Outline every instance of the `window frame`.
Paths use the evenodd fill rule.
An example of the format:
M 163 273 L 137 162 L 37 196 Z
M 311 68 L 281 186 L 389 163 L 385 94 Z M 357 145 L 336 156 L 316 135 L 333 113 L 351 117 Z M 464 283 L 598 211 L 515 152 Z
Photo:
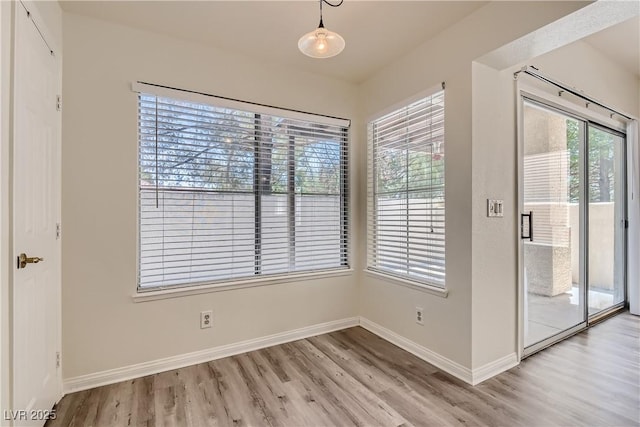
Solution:
M 402 110 L 417 102 L 441 93 L 444 101 L 446 97 L 445 85 L 443 81 L 441 84 L 430 88 L 394 104 L 375 114 L 366 119 L 367 163 L 367 200 L 366 211 L 367 215 L 366 222 L 367 237 L 366 242 L 366 265 L 364 272 L 367 276 L 428 293 L 445 298 L 448 296 L 448 291 L 446 277 L 446 261 L 444 269 L 445 278 L 442 284 L 437 284 L 431 281 L 421 279 L 370 264 L 373 257 L 371 240 L 375 231 L 373 223 L 375 204 L 374 198 L 377 193 L 375 189 L 377 185 L 377 176 L 375 166 L 376 159 L 373 152 L 373 142 L 371 132 L 371 127 L 375 121 Z M 443 242 L 446 247 L 446 180 L 444 176 L 447 167 L 443 164 L 443 185 L 445 212 Z M 445 103 L 443 125 L 443 147 L 446 153 L 446 101 Z M 446 248 L 442 258 L 446 259 Z M 446 164 L 446 154 L 444 157 Z
M 254 118 L 263 114 L 280 118 L 300 120 L 310 124 L 324 124 L 339 127 L 343 137 L 339 138 L 340 166 L 339 196 L 340 204 L 340 253 L 340 266 L 336 267 L 292 271 L 283 273 L 259 273 L 249 276 L 198 281 L 176 284 L 152 286 L 141 286 L 141 261 L 142 257 L 141 244 L 141 196 L 142 192 L 140 177 L 141 170 L 139 125 L 140 111 L 136 112 L 137 144 L 137 161 L 136 188 L 137 200 L 136 233 L 137 237 L 136 282 L 136 292 L 133 296 L 134 302 L 139 302 L 200 293 L 282 283 L 301 280 L 349 275 L 353 272 L 351 265 L 351 249 L 350 168 L 350 120 L 346 119 L 228 98 L 209 94 L 141 82 L 133 82 L 131 88 L 136 94 L 136 102 L 139 106 L 140 96 L 147 95 L 183 101 L 210 105 L 214 107 L 244 111 L 253 114 Z M 262 198 L 262 192 L 257 183 L 260 177 L 260 161 L 255 161 L 253 168 L 253 188 L 248 194 L 253 194 L 255 198 Z M 295 199 L 302 193 L 296 193 L 294 183 L 289 179 L 286 195 L 288 201 L 294 200 L 293 206 L 289 206 L 288 218 L 293 211 L 294 217 L 287 220 L 295 222 Z M 255 228 L 257 232 L 264 217 L 257 204 L 254 211 L 261 215 L 254 215 Z M 290 153 L 296 151 L 296 139 L 290 139 L 286 146 Z M 256 145 L 260 146 L 259 131 L 256 127 L 253 132 L 256 136 Z M 287 161 L 287 167 L 291 167 L 291 161 L 296 162 L 296 157 Z M 261 240 L 262 236 L 254 235 L 255 240 Z

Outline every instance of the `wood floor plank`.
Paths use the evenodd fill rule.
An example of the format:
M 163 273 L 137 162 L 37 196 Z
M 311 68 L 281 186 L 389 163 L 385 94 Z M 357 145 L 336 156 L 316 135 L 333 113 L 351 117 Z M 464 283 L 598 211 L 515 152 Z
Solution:
M 317 379 L 305 375 L 304 369 L 298 369 L 293 365 L 288 353 L 284 351 L 283 346 L 277 346 L 264 350 L 272 355 L 282 361 L 283 365 L 287 370 L 292 381 L 282 384 L 299 395 L 306 403 L 306 410 L 317 415 L 319 425 L 357 425 L 352 414 L 344 410 L 344 405 L 334 405 L 335 398 L 332 394 L 328 393 L 322 388 L 316 387 Z
M 239 361 L 243 366 L 246 371 L 249 378 L 254 378 L 253 385 L 255 391 L 261 395 L 267 406 L 273 408 L 274 424 L 279 426 L 288 425 L 303 425 L 305 422 L 305 418 L 300 407 L 299 407 L 292 401 L 292 397 L 283 386 L 275 372 L 271 370 L 270 366 L 267 361 L 257 353 L 250 353 L 240 356 Z
M 371 392 L 368 388 L 340 366 L 334 362 L 324 353 L 308 340 L 304 340 L 295 343 L 300 349 L 315 366 L 318 371 L 322 372 L 328 377 L 332 379 L 334 383 L 354 399 L 360 407 L 361 407 L 379 423 L 383 425 L 401 425 L 407 422 L 402 416 L 376 394 Z
M 49 421 L 49 425 L 54 424 L 65 426 L 81 426 L 82 424 L 79 420 L 82 415 L 86 410 L 88 399 L 91 394 L 92 390 L 87 390 L 67 395 L 61 400 L 56 407 L 56 419 Z
M 312 425 L 324 426 L 339 425 L 340 415 L 334 412 L 329 412 L 330 405 L 320 402 L 314 398 L 308 387 L 298 380 L 290 380 L 282 385 L 291 400 L 291 403 L 297 407 L 303 419 L 302 423 L 297 425 L 306 426 L 314 426 Z
M 104 387 L 96 388 L 88 391 L 87 397 L 83 404 L 79 409 L 77 416 L 73 421 L 73 426 L 85 426 L 89 427 L 93 426 L 97 426 L 96 420 L 98 412 L 98 407 L 101 396 L 104 392 Z
M 215 418 L 208 401 L 203 393 L 203 383 L 208 382 L 207 379 L 203 379 L 197 365 L 188 367 L 190 369 L 185 369 L 186 375 L 182 377 L 184 384 L 184 394 L 183 398 L 185 403 L 185 426 L 192 426 L 216 425 Z
M 309 341 L 335 363 L 341 367 L 352 376 L 367 387 L 372 393 L 380 393 L 387 389 L 396 385 L 396 383 L 377 367 L 362 359 L 359 355 L 346 348 L 330 334 L 310 338 Z
M 534 418 L 534 422 L 529 426 L 571 425 L 572 421 L 571 417 L 562 410 L 557 410 L 555 404 L 559 401 L 549 399 L 544 390 L 539 388 L 533 388 L 526 382 L 516 375 L 511 376 L 505 375 L 501 375 L 499 379 L 492 379 L 481 384 L 477 388 L 490 395 L 502 400 L 508 405 L 519 411 L 525 412 Z
M 48 427 L 118 427 L 123 426 L 222 427 L 269 426 L 287 427 L 362 426 L 503 426 L 507 427 L 526 426 L 640 426 L 640 317 L 625 313 L 607 320 L 569 339 L 528 358 L 516 367 L 474 387 L 467 384 L 359 327 L 352 328 L 256 351 L 67 395 L 57 406 L 57 419 L 46 422 Z
M 228 406 L 233 406 L 236 408 L 233 419 L 234 425 L 247 426 L 271 426 L 273 418 L 270 408 L 266 408 L 262 399 L 246 386 L 243 380 L 242 374 L 237 370 L 237 363 L 233 357 L 222 359 L 212 362 L 219 370 L 222 382 L 225 384 L 226 388 L 224 395 L 225 401 Z
M 282 402 L 278 397 L 278 393 L 274 393 L 275 384 L 270 388 L 265 384 L 263 375 L 265 371 L 256 366 L 247 353 L 233 358 L 236 363 L 237 368 L 247 389 L 256 405 L 264 415 L 270 425 L 279 427 L 286 424 L 291 421 L 292 416 Z M 282 393 L 279 395 L 283 396 L 286 394 Z
M 377 367 L 395 380 L 397 386 L 402 388 L 405 393 L 409 390 L 420 390 L 421 394 L 428 396 L 426 404 L 436 403 L 430 407 L 434 413 L 438 413 L 441 418 L 446 419 L 452 417 L 449 421 L 453 424 L 464 424 L 471 423 L 475 425 L 484 425 L 481 419 L 471 413 L 466 412 L 452 396 L 443 392 L 441 388 L 433 385 L 429 377 L 438 372 L 438 369 L 397 347 L 393 346 L 368 332 L 358 328 L 342 331 L 335 337 L 351 346 L 367 363 Z M 368 345 L 368 341 L 373 341 L 373 345 Z M 389 351 L 383 351 L 390 346 Z
M 281 346 L 292 366 L 298 373 L 298 379 L 305 382 L 309 389 L 313 390 L 316 396 L 322 396 L 331 403 L 331 408 L 337 408 L 344 414 L 346 423 L 358 426 L 376 425 L 377 421 L 359 403 L 356 399 L 332 380 L 332 378 L 316 368 L 309 357 L 294 343 L 288 343 Z
M 134 426 L 155 426 L 154 389 L 154 383 L 155 376 L 151 375 L 145 377 L 139 378 L 132 381 L 132 394 L 129 421 L 127 425 Z
M 225 427 L 233 425 L 233 421 L 230 417 L 230 409 L 225 406 L 223 395 L 220 389 L 219 378 L 217 375 L 217 371 L 213 368 L 211 363 L 203 363 L 195 366 L 196 370 L 195 372 L 196 376 L 197 390 L 194 391 L 198 400 L 203 408 L 202 416 L 205 421 L 206 425 L 214 427 Z
M 233 398 L 232 394 L 228 392 L 228 387 L 222 369 L 219 365 L 218 360 L 198 365 L 198 371 L 201 373 L 203 381 L 202 390 L 205 400 L 209 402 L 209 406 L 216 420 L 220 426 L 228 427 L 246 425 L 242 420 L 242 412 L 241 403 Z

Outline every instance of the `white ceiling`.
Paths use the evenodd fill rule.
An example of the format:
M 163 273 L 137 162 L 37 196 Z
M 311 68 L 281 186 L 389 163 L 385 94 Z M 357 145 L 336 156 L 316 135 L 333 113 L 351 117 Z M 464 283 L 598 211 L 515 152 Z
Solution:
M 103 1 L 99 0 L 81 1 L 60 1 L 65 11 L 93 17 L 201 43 L 268 61 L 356 83 L 363 81 L 380 69 L 487 3 L 483 1 L 402 1 L 398 0 L 376 1 L 346 0 L 338 9 L 324 5 L 324 21 L 326 27 L 341 34 L 346 40 L 346 50 L 336 57 L 320 60 L 306 57 L 297 50 L 297 41 L 301 35 L 317 27 L 319 15 L 317 0 L 262 1 Z M 585 41 L 608 57 L 640 78 L 640 17 L 635 18 L 587 37 Z
M 616 62 L 640 79 L 640 17 L 635 17 L 615 26 L 609 28 L 594 34 L 584 39 L 586 42 L 609 58 Z
M 481 1 L 363 1 L 348 0 L 338 8 L 324 7 L 324 22 L 326 27 L 341 34 L 346 39 L 346 47 L 343 53 L 334 58 L 319 60 L 306 57 L 297 50 L 297 42 L 301 35 L 316 28 L 319 20 L 319 1 L 300 1 L 60 1 L 65 11 L 93 17 L 197 42 L 274 62 L 356 83 L 363 81 L 384 66 L 486 4 Z

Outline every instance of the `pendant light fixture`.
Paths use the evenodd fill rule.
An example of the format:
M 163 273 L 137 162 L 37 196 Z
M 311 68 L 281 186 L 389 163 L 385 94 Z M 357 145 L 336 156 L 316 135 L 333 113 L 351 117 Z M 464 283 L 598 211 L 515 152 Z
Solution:
M 335 56 L 342 52 L 345 46 L 345 40 L 338 34 L 325 28 L 323 23 L 322 14 L 322 5 L 325 3 L 333 7 L 337 7 L 341 5 L 344 0 L 340 0 L 338 4 L 333 4 L 325 0 L 320 0 L 320 22 L 317 29 L 306 34 L 301 37 L 298 42 L 298 47 L 301 52 L 306 55 L 315 58 L 327 58 Z

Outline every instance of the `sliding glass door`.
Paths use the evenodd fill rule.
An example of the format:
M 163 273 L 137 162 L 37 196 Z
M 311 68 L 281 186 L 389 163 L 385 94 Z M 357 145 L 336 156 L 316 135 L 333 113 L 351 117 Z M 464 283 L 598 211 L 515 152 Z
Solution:
M 589 124 L 587 137 L 588 147 L 588 194 L 589 200 L 588 215 L 589 247 L 589 270 L 588 274 L 589 290 L 588 315 L 593 316 L 624 303 L 625 297 L 625 249 L 626 245 L 625 220 L 625 202 L 624 157 L 625 140 L 624 136 L 609 129 Z
M 543 103 L 525 98 L 523 104 L 523 140 L 521 165 L 522 175 L 522 210 L 520 219 L 522 246 L 522 269 L 524 317 L 524 339 L 525 355 L 544 347 L 587 326 L 591 316 L 607 312 L 623 304 L 625 299 L 625 276 L 624 135 Z
M 522 236 L 524 240 L 523 255 L 524 264 L 525 348 L 578 326 L 586 323 L 584 262 L 580 252 L 584 242 L 583 221 L 583 179 L 581 167 L 585 127 L 584 123 L 561 112 L 527 100 L 524 105 L 523 212 L 521 216 Z

